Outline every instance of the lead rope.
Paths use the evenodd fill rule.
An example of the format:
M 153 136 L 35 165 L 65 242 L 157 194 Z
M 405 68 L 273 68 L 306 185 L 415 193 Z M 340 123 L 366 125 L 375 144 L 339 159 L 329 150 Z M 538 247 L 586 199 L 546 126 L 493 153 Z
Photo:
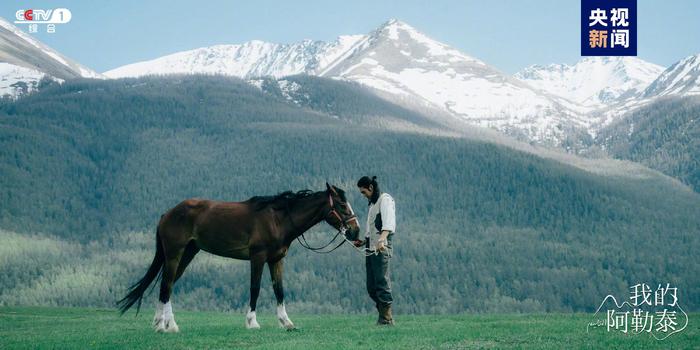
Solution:
M 350 242 L 352 247 L 356 250 L 362 254 L 366 257 L 376 255 L 380 254 L 379 253 L 377 250 L 373 250 L 369 248 L 366 247 L 362 248 L 355 246 L 354 243 L 349 240 L 345 237 L 344 236 L 345 241 L 346 241 Z
M 330 242 L 322 247 L 316 248 L 310 247 L 310 246 L 303 235 L 297 237 L 297 239 L 303 247 L 316 253 L 323 254 L 327 254 L 332 252 L 337 249 L 345 243 L 349 242 L 352 247 L 366 257 L 380 254 L 378 251 L 367 248 L 360 248 L 354 245 L 354 243 L 348 239 L 345 235 L 346 229 L 343 227 Z M 332 244 L 337 238 L 337 237 L 342 235 L 343 239 L 339 244 L 329 251 L 319 251 L 325 248 Z M 299 237 L 302 237 L 303 241 L 299 239 Z

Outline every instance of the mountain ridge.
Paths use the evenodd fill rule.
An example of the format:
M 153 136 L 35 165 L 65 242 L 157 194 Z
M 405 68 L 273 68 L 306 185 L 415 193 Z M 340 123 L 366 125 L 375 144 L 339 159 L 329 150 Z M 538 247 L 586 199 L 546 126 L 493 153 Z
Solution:
M 315 75 L 360 83 L 381 97 L 428 115 L 434 115 L 437 123 L 445 124 L 460 123 L 492 129 L 523 141 L 561 148 L 578 153 L 590 147 L 599 131 L 621 118 L 630 111 L 650 103 L 658 96 L 674 96 L 700 93 L 700 77 L 697 55 L 687 57 L 655 76 L 663 68 L 635 57 L 597 57 L 585 58 L 573 65 L 557 64 L 530 66 L 511 76 L 503 73 L 482 61 L 431 38 L 406 23 L 392 18 L 367 34 L 343 35 L 330 42 L 307 39 L 291 44 L 276 44 L 255 40 L 233 45 L 217 45 L 179 52 L 147 61 L 137 62 L 107 71 L 102 78 L 135 77 L 152 74 L 222 74 L 248 79 L 254 84 L 262 77 L 274 77 L 278 79 L 299 74 Z M 56 74 L 5 65 L 0 71 L 6 78 L 0 87 L 4 93 L 13 97 L 36 90 L 40 80 L 46 78 L 62 81 Z M 2 27 L 13 29 L 15 36 L 39 48 L 43 45 L 6 22 Z M 46 51 L 43 56 L 60 57 L 55 51 Z M 682 68 L 694 64 L 695 68 Z
M 233 75 L 244 79 L 265 75 L 280 77 L 296 74 L 309 74 L 358 82 L 372 89 L 395 94 L 407 99 L 420 100 L 425 105 L 449 113 L 456 119 L 474 125 L 492 128 L 516 137 L 554 145 L 560 144 L 566 133 L 585 128 L 589 122 L 566 102 L 542 93 L 475 58 L 430 38 L 404 22 L 393 18 L 366 35 L 342 36 L 330 43 L 308 40 L 295 44 L 272 44 L 256 41 L 230 46 L 215 46 L 167 55 L 154 60 L 136 63 L 104 72 L 107 77 L 141 76 L 149 74 L 198 73 Z M 237 61 L 229 59 L 238 56 L 245 49 L 247 55 Z M 233 62 L 231 66 L 221 63 L 222 58 L 225 62 Z M 203 63 L 202 56 L 212 60 Z M 229 49 L 229 53 L 220 52 Z

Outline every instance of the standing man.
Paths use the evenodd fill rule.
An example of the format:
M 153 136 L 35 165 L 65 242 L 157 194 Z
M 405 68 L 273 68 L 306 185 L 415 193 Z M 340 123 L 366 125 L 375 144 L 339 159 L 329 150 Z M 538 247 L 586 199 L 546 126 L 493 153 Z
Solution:
M 365 241 L 355 241 L 356 246 L 374 247 L 377 253 L 366 257 L 367 291 L 376 305 L 379 315 L 377 325 L 394 325 L 391 307 L 393 301 L 389 271 L 390 260 L 392 255 L 392 238 L 396 225 L 395 206 L 394 199 L 387 193 L 381 193 L 375 176 L 371 177 L 363 176 L 357 183 L 359 190 L 368 200 L 369 209 L 365 231 Z

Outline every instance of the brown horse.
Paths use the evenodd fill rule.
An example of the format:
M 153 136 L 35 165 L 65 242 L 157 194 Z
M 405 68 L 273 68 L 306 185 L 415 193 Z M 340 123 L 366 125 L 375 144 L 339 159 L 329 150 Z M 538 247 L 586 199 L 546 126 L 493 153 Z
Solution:
M 313 192 L 306 190 L 293 193 L 289 191 L 274 196 L 254 197 L 244 202 L 225 202 L 196 199 L 185 200 L 162 215 L 156 233 L 156 253 L 151 265 L 143 278 L 131 287 L 127 295 L 118 303 L 122 314 L 137 302 L 137 314 L 140 307 L 144 292 L 157 277 L 162 276 L 159 298 L 153 323 L 157 332 L 178 332 L 179 328 L 175 322 L 170 299 L 173 286 L 200 249 L 216 255 L 237 259 L 250 260 L 251 272 L 250 301 L 245 323 L 247 328 L 259 328 L 255 313 L 264 263 L 268 264 L 277 301 L 277 315 L 280 326 L 293 330 L 294 325 L 287 315 L 284 304 L 283 278 L 283 260 L 292 242 L 309 229 L 323 220 L 341 232 L 356 237 L 359 232 L 358 222 L 343 190 L 326 183 L 326 191 Z

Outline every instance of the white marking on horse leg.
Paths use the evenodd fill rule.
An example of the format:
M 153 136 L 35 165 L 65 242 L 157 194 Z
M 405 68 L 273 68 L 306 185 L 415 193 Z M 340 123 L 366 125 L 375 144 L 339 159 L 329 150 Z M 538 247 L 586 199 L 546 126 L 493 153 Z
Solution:
M 172 309 L 172 305 L 170 301 L 169 301 L 163 305 L 162 317 L 161 322 L 158 323 L 156 327 L 156 331 L 159 332 L 174 333 L 179 332 L 179 328 L 175 321 L 174 315 Z
M 246 316 L 245 324 L 247 329 L 257 329 L 261 328 L 257 321 L 256 317 L 256 313 L 255 311 L 251 311 L 249 306 Z
M 291 320 L 289 318 L 286 311 L 285 305 L 286 304 L 282 303 L 277 305 L 277 316 L 280 327 L 288 329 L 294 329 L 295 327 Z
M 162 320 L 163 310 L 163 308 L 164 304 L 162 302 L 158 301 L 156 303 L 155 314 L 152 323 L 152 325 L 155 329 Z

